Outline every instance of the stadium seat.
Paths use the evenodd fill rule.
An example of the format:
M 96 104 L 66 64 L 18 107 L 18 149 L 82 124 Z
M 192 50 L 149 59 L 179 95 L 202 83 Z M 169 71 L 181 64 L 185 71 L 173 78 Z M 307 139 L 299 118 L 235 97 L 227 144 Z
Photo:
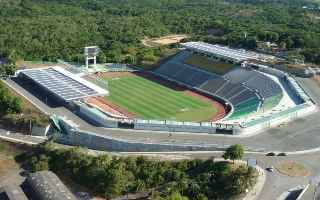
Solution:
M 162 76 L 194 88 L 199 89 L 213 96 L 217 96 L 225 100 L 233 105 L 234 111 L 230 119 L 233 119 L 257 111 L 260 104 L 261 105 L 266 104 L 265 108 L 271 108 L 281 100 L 282 96 L 282 90 L 279 84 L 269 77 L 258 71 L 245 69 L 240 67 L 232 70 L 221 76 L 209 72 L 202 69 L 185 64 L 184 60 L 186 60 L 193 53 L 189 51 L 182 51 L 154 71 Z

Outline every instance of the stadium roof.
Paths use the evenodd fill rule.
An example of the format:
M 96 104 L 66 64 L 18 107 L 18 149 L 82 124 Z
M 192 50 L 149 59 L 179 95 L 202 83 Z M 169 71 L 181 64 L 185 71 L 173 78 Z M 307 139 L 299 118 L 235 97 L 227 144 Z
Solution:
M 182 43 L 181 45 L 186 48 L 189 49 L 203 53 L 211 55 L 215 55 L 220 57 L 238 62 L 240 62 L 248 60 L 255 60 L 264 61 L 270 59 L 274 59 L 275 57 L 267 55 L 256 53 L 251 51 L 247 51 L 242 49 L 232 49 L 228 47 L 219 45 L 215 45 L 202 42 L 188 42 L 186 43 Z
M 104 96 L 108 94 L 108 91 L 105 90 L 88 81 L 87 81 L 80 77 L 60 67 L 52 67 L 48 68 L 29 69 L 17 71 L 19 76 L 22 74 L 57 96 L 66 101 L 69 101 L 83 98 L 91 96 Z

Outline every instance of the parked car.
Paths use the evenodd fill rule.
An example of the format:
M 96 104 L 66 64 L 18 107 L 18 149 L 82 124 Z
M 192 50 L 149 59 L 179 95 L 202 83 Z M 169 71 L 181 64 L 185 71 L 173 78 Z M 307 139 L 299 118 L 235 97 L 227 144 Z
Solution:
M 269 152 L 265 155 L 268 156 L 275 156 L 277 154 L 273 152 Z
M 273 172 L 274 171 L 274 167 L 272 166 L 268 167 L 265 169 L 270 172 Z

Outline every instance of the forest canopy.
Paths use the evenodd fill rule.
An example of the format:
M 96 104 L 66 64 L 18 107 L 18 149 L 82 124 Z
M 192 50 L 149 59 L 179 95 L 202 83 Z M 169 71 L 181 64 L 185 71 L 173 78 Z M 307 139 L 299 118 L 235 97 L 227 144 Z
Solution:
M 295 49 L 309 61 L 320 64 L 320 27 L 319 22 L 320 16 L 318 4 L 310 0 L 207 0 L 141 0 L 137 1 L 125 0 L 0 0 L 0 57 L 6 57 L 14 52 L 18 58 L 22 58 L 26 60 L 34 60 L 55 61 L 58 57 L 69 61 L 79 59 L 83 47 L 89 45 L 98 45 L 102 50 L 102 60 L 108 62 L 125 62 L 129 56 L 133 62 L 138 62 L 146 56 L 159 53 L 159 49 L 151 49 L 142 46 L 141 39 L 148 37 L 154 37 L 166 35 L 172 33 L 181 33 L 191 35 L 190 40 L 203 40 L 207 42 L 224 44 L 252 49 L 256 47 L 256 41 L 268 41 L 277 43 L 287 50 Z

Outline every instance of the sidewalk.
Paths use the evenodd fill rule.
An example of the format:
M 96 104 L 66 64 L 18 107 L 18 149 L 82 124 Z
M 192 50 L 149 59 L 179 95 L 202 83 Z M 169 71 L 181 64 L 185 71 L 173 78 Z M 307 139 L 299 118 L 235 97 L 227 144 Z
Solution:
M 260 166 L 256 166 L 256 169 L 258 173 L 258 176 L 257 181 L 255 185 L 246 195 L 242 200 L 258 200 L 258 198 L 263 188 L 266 181 L 266 175 L 264 169 L 263 170 Z

